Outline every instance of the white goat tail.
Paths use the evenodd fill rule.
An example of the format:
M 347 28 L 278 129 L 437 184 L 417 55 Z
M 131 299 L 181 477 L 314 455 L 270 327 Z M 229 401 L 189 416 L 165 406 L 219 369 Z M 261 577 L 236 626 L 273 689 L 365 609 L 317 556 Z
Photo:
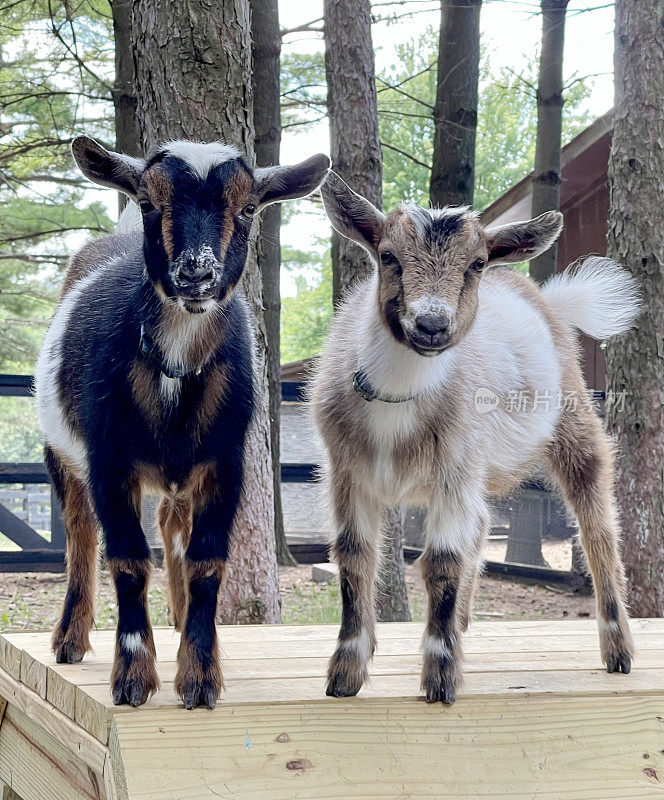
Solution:
M 612 260 L 601 257 L 589 257 L 579 266 L 573 264 L 562 273 L 549 279 L 541 290 L 548 303 L 563 321 L 595 339 L 602 340 L 629 330 L 641 311 L 641 296 L 637 282 L 629 272 Z

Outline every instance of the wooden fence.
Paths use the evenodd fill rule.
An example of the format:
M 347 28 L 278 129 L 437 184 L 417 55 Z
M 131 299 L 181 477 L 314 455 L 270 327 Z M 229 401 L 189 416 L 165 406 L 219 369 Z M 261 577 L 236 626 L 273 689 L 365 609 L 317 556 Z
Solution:
M 50 486 L 48 475 L 44 463 L 0 463 L 0 488 L 0 513 L 0 532 L 17 546 L 18 550 L 0 550 L 0 571 L 60 571 L 64 569 L 65 535 L 61 521 L 59 503 Z M 508 553 L 519 553 L 524 563 L 488 561 L 486 567 L 488 572 L 550 583 L 562 583 L 581 589 L 588 583 L 578 571 L 551 569 L 537 560 L 543 533 L 569 535 L 571 531 L 563 509 L 546 487 L 536 482 L 529 482 L 513 497 L 495 504 L 494 510 L 504 523 L 504 533 L 508 538 Z M 21 375 L 0 375 L 0 396 L 32 397 L 34 393 L 33 377 Z M 322 541 L 298 541 L 291 542 L 291 551 L 301 564 L 327 560 L 327 547 Z M 283 483 L 312 483 L 315 479 L 316 463 L 281 463 L 281 479 Z M 415 510 L 410 513 L 405 544 L 405 554 L 408 559 L 416 558 L 421 551 L 421 542 L 417 538 L 423 517 Z M 153 502 L 149 499 L 145 506 L 142 522 L 150 545 L 157 556 L 161 555 L 161 542 L 154 525 Z M 300 402 L 304 400 L 304 383 L 297 381 L 283 381 L 282 386 L 282 402 Z

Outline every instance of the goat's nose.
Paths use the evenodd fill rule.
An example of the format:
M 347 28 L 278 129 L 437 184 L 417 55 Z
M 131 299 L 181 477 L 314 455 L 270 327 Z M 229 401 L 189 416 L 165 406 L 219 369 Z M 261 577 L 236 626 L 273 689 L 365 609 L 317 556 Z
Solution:
M 450 322 L 448 316 L 442 313 L 428 313 L 418 315 L 414 321 L 419 331 L 427 335 L 432 336 L 443 333 L 448 329 Z
M 210 282 L 214 279 L 214 271 L 208 264 L 202 263 L 195 258 L 187 258 L 179 268 L 177 274 L 178 281 L 182 284 L 197 285 Z

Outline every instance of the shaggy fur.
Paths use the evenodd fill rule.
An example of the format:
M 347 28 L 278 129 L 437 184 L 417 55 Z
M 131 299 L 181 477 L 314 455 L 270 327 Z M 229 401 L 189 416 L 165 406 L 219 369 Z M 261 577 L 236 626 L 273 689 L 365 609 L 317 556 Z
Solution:
M 85 245 L 71 260 L 59 303 L 36 368 L 36 398 L 40 424 L 45 437 L 47 465 L 62 504 L 67 537 L 68 590 L 62 614 L 52 640 L 58 662 L 79 662 L 89 647 L 96 570 L 97 528 L 101 526 L 118 598 L 119 618 L 112 686 L 114 702 L 141 705 L 158 688 L 154 647 L 146 605 L 150 552 L 140 522 L 141 492 L 147 488 L 163 495 L 158 520 L 164 538 L 172 618 L 182 634 L 176 685 L 186 707 L 214 705 L 223 686 L 214 624 L 216 601 L 242 488 L 245 437 L 254 406 L 253 342 L 247 305 L 237 287 L 246 261 L 253 215 L 268 203 L 305 195 L 317 188 L 330 162 L 322 155 L 295 166 L 253 170 L 235 149 L 219 143 L 170 142 L 145 161 L 109 152 L 88 137 L 77 137 L 72 148 L 82 172 L 95 182 L 124 191 L 141 207 L 137 230 L 131 230 L 130 214 L 123 216 L 122 232 Z
M 324 470 L 338 534 L 334 548 L 342 576 L 343 623 L 337 650 L 330 663 L 328 693 L 338 695 L 357 693 L 365 679 L 374 644 L 373 589 L 383 509 L 401 503 L 428 507 L 422 568 L 430 599 L 421 684 L 428 701 L 452 702 L 460 681 L 460 635 L 468 623 L 483 541 L 489 524 L 487 496 L 509 492 L 537 466 L 546 461 L 580 522 L 581 538 L 595 582 L 602 655 L 609 671 L 630 671 L 632 647 L 624 601 L 624 577 L 619 555 L 619 532 L 612 486 L 612 452 L 597 416 L 587 402 L 575 329 L 617 334 L 629 328 L 638 313 L 638 295 L 628 274 L 604 258 L 565 274 L 543 288 L 498 264 L 530 257 L 548 248 L 562 228 L 562 216 L 550 213 L 531 221 L 484 231 L 476 215 L 466 209 L 427 210 L 403 205 L 386 217 L 331 173 L 322 189 L 326 208 L 336 230 L 362 244 L 378 264 L 373 276 L 356 286 L 339 310 L 311 387 L 312 410 L 329 456 Z M 354 390 L 353 376 L 360 370 L 376 398 L 369 402 Z M 383 403 L 381 396 L 403 401 Z

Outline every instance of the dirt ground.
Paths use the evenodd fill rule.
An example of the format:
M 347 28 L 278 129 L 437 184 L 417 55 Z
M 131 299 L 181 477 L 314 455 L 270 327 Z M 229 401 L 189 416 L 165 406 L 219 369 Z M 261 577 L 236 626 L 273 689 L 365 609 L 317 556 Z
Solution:
M 595 615 L 593 598 L 576 595 L 556 586 L 526 585 L 484 576 L 480 580 L 474 603 L 474 617 L 479 620 L 523 620 L 591 617 Z M 32 573 L 0 573 L 0 630 L 26 630 L 49 629 L 54 625 L 64 597 L 65 577 L 60 574 Z M 340 600 L 338 582 L 318 584 L 311 580 L 311 565 L 280 569 L 280 583 L 283 619 L 285 623 L 300 624 L 338 622 L 340 618 Z M 102 569 L 97 594 L 97 626 L 101 628 L 114 626 L 118 617 L 114 591 L 108 572 Z M 166 575 L 162 568 L 154 568 L 149 594 L 150 615 L 154 625 L 168 625 L 167 610 Z M 423 620 L 426 612 L 426 599 L 418 567 L 407 566 L 407 583 L 412 619 Z M 557 544 L 544 547 L 544 556 L 553 568 L 569 568 L 568 547 Z M 501 545 L 492 550 L 487 549 L 486 558 L 501 558 Z

